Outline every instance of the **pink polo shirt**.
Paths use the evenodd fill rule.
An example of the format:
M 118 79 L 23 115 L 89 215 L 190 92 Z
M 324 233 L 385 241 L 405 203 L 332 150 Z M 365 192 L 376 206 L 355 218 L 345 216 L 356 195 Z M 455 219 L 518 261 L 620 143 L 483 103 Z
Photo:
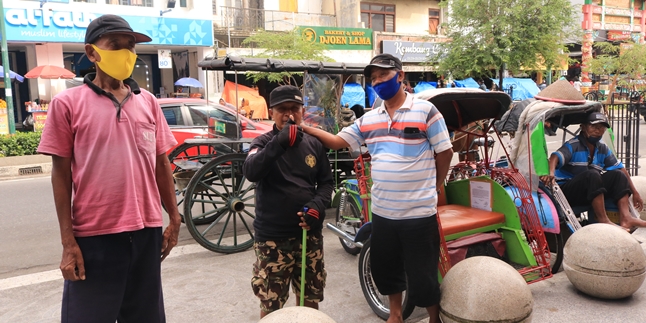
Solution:
M 94 91 L 86 84 L 65 91 L 54 97 L 49 106 L 48 117 L 37 153 L 72 158 L 71 166 L 73 186 L 72 219 L 74 234 L 78 237 L 92 236 L 139 230 L 148 227 L 163 227 L 160 197 L 155 176 L 156 156 L 163 154 L 176 144 L 157 101 L 152 94 L 142 89 L 139 95 L 131 94 L 121 109 L 120 120 L 117 120 L 117 108 L 111 99 Z

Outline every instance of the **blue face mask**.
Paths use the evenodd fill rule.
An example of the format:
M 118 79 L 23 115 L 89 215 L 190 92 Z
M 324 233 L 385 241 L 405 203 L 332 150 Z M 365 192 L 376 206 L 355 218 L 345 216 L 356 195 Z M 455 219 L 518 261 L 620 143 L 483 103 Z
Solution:
M 395 96 L 401 87 L 401 83 L 397 81 L 398 73 L 397 73 L 389 80 L 378 84 L 373 87 L 378 96 L 383 100 L 386 101 L 390 99 Z
M 592 144 L 595 145 L 601 140 L 601 137 L 595 137 L 589 136 L 588 138 L 587 136 L 587 141 Z

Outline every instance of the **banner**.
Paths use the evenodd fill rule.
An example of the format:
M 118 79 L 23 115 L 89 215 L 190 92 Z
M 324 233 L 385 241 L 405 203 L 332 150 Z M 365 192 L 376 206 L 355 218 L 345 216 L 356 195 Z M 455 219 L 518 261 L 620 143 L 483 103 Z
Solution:
M 171 69 L 172 65 L 171 50 L 167 49 L 162 49 L 164 50 L 159 49 L 161 50 L 158 50 L 158 67 L 161 69 Z
M 8 41 L 32 42 L 70 42 L 83 43 L 87 27 L 91 20 L 101 17 L 102 13 L 83 10 L 82 6 L 70 6 L 69 10 L 34 8 L 26 2 L 20 1 L 5 6 L 4 17 L 6 28 L 6 36 Z M 129 23 L 133 30 L 146 34 L 151 37 L 152 41 L 145 44 L 162 45 L 180 45 L 213 46 L 213 29 L 212 20 L 172 18 L 161 16 L 137 16 L 123 15 L 122 17 Z

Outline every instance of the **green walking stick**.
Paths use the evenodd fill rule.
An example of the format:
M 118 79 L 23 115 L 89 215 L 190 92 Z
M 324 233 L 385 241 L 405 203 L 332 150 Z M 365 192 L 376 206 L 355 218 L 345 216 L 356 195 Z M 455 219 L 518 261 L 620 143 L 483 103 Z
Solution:
M 301 274 L 300 297 L 300 306 L 304 306 L 304 295 L 305 283 L 306 263 L 306 254 L 307 250 L 306 246 L 307 242 L 307 232 L 306 228 L 303 228 L 302 239 L 302 245 Z M 303 214 L 304 214 L 309 210 L 306 206 L 303 210 Z

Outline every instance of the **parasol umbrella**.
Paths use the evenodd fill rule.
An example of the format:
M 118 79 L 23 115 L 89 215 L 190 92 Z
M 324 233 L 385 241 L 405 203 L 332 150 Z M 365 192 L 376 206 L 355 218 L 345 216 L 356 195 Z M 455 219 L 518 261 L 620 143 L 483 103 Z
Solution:
M 24 81 L 24 77 L 10 70 L 9 69 L 9 73 L 10 79 L 14 79 L 20 82 L 22 82 Z M 0 72 L 3 76 L 4 74 L 4 69 L 1 65 L 0 67 Z
M 42 65 L 34 68 L 24 75 L 25 78 L 33 78 L 50 79 L 50 88 L 52 87 L 51 79 L 73 79 L 76 75 L 76 74 L 62 67 L 50 65 Z M 50 101 L 52 96 L 51 88 L 50 91 Z
M 76 77 L 76 74 L 64 68 L 56 66 L 50 65 L 41 65 L 43 66 L 38 66 L 29 71 L 24 77 L 29 78 L 55 79 L 71 79 Z
M 203 85 L 196 79 L 188 77 L 184 77 L 175 82 L 174 85 L 179 86 L 186 87 L 190 87 L 203 88 Z

